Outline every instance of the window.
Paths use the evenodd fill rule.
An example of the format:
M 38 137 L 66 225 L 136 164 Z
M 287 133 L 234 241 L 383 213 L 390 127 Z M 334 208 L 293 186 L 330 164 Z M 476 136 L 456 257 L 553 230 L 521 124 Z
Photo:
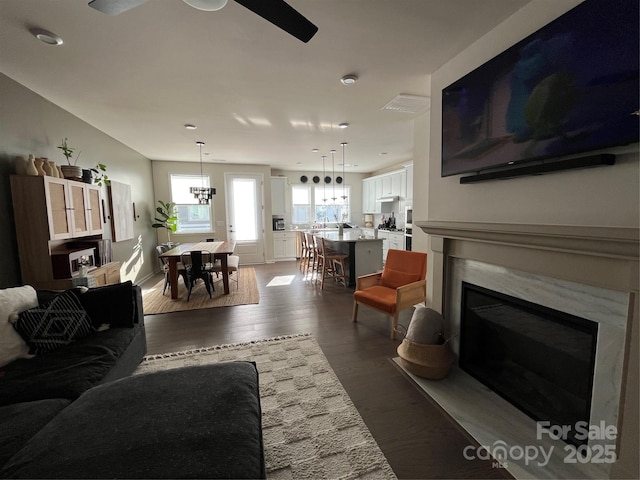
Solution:
M 205 176 L 180 174 L 170 174 L 170 184 L 172 201 L 176 203 L 178 220 L 176 233 L 209 233 L 213 231 L 213 224 L 212 212 L 213 198 L 210 205 L 201 205 L 190 192 L 190 187 L 197 186 L 210 187 L 209 177 Z
M 292 224 L 308 224 L 313 223 L 311 219 L 311 186 L 300 186 L 294 185 L 292 188 Z
M 292 188 L 292 224 L 309 224 L 316 223 L 327 224 L 341 222 L 348 222 L 350 218 L 349 202 L 350 186 L 318 186 L 294 185 Z

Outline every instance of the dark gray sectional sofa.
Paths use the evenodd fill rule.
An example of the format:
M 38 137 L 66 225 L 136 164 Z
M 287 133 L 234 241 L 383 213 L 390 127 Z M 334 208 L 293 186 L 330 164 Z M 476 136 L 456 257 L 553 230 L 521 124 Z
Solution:
M 140 287 L 127 283 L 94 289 L 79 296 L 95 327 L 108 322 L 111 328 L 96 332 L 61 348 L 32 358 L 16 360 L 0 368 L 0 478 L 265 478 L 257 366 L 250 362 L 234 362 L 195 367 L 188 367 L 131 376 L 147 351 Z M 38 292 L 38 302 L 44 303 L 60 292 Z

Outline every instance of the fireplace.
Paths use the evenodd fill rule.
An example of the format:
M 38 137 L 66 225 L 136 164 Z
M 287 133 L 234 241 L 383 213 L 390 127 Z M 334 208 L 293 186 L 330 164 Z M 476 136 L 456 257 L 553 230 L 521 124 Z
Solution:
M 549 422 L 553 425 L 567 425 L 588 424 L 590 419 L 598 324 L 594 322 L 531 302 L 526 301 L 462 281 L 462 296 L 459 365 L 462 369 L 535 420 Z M 579 445 L 586 444 L 586 437 L 576 438 L 576 429 L 571 429 L 566 441 Z
M 532 416 L 544 416 L 525 406 L 529 415 L 513 405 L 519 400 L 505 400 L 505 392 L 498 394 L 458 365 L 453 368 L 448 378 L 438 382 L 415 381 L 482 446 L 506 446 L 516 450 L 531 447 L 553 449 L 553 454 L 545 465 L 512 458 L 508 465 L 498 462 L 516 478 L 636 478 L 638 469 L 637 443 L 638 385 L 638 326 L 640 306 L 639 233 L 638 228 L 436 221 L 413 222 L 429 236 L 429 280 L 427 290 L 429 306 L 443 313 L 448 325 L 445 334 L 451 338 L 449 344 L 460 361 L 467 335 L 463 333 L 463 283 L 478 287 L 471 296 L 490 291 L 490 297 L 515 299 L 518 308 L 532 304 L 560 312 L 561 320 L 579 318 L 598 326 L 592 331 L 594 339 L 583 338 L 582 342 L 595 352 L 592 366 L 579 368 L 592 370 L 591 380 L 580 380 L 581 388 L 587 390 L 590 383 L 591 396 L 581 398 L 573 407 L 582 417 L 586 412 L 588 426 L 612 427 L 617 432 L 614 438 L 591 438 L 579 447 L 570 443 L 571 438 L 549 438 L 538 431 L 539 422 L 554 425 L 576 424 L 571 420 L 537 422 Z M 569 462 L 565 450 L 571 448 L 589 452 L 615 449 L 615 463 L 590 461 Z

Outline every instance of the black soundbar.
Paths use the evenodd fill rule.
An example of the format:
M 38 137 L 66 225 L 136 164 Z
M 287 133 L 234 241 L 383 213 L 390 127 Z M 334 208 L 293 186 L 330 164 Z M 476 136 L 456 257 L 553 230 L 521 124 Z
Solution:
M 531 175 L 541 175 L 545 173 L 553 172 L 571 169 L 586 168 L 607 165 L 615 165 L 615 154 L 599 154 L 594 155 L 564 160 L 555 161 L 533 165 L 481 173 L 460 178 L 460 184 L 474 183 L 493 180 L 514 178 L 515 177 Z

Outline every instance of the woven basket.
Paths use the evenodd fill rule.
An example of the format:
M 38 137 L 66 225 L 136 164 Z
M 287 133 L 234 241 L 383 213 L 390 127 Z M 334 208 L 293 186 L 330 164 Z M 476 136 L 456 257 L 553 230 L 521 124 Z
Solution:
M 451 351 L 447 344 L 439 345 L 420 344 L 411 341 L 405 338 L 397 348 L 397 352 L 404 368 L 410 372 L 418 376 L 429 379 L 441 379 L 447 376 L 455 359 L 455 355 Z

